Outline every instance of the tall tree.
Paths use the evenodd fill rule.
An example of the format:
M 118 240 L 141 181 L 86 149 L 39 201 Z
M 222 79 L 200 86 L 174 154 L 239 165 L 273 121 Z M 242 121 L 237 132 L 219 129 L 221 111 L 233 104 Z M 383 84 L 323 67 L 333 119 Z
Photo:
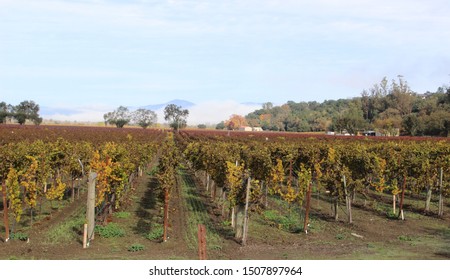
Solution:
M 13 108 L 12 116 L 16 119 L 18 123 L 22 125 L 25 124 L 26 120 L 28 120 L 32 121 L 36 124 L 38 125 L 42 122 L 42 118 L 39 117 L 39 111 L 40 109 L 38 104 L 37 104 L 33 101 L 28 101 L 26 100 L 15 106 Z
M 10 113 L 9 106 L 4 102 L 0 102 L 0 124 L 5 122 L 8 116 L 10 116 L 11 112 Z
M 406 81 L 403 80 L 402 76 L 399 76 L 399 80 L 398 84 L 395 80 L 392 81 L 391 90 L 390 88 L 389 98 L 391 103 L 390 106 L 396 109 L 400 112 L 401 116 L 406 116 L 412 112 L 414 99 L 415 99 L 414 94 L 409 87 Z
M 164 119 L 169 122 L 170 126 L 175 130 L 178 130 L 187 126 L 187 120 L 186 120 L 190 112 L 186 109 L 182 109 L 182 107 L 174 104 L 170 104 L 165 107 L 164 112 Z
M 118 128 L 122 128 L 131 121 L 131 114 L 128 108 L 123 106 L 119 106 L 117 109 L 112 112 L 107 112 L 109 113 L 104 114 L 105 123 L 108 123 L 114 125 Z
M 248 125 L 246 120 L 243 116 L 235 114 L 232 114 L 229 119 L 225 122 L 225 126 L 230 130 L 238 130 L 240 127 Z
M 151 110 L 143 109 L 138 109 L 132 113 L 132 120 L 141 127 L 145 129 L 155 123 L 157 119 L 157 116 L 155 112 Z

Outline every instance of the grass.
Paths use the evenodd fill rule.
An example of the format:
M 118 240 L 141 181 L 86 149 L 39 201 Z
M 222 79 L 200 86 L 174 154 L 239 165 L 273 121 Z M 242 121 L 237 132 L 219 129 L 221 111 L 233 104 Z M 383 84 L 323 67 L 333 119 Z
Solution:
M 81 230 L 82 232 L 82 227 L 85 222 L 84 212 L 80 211 L 76 216 L 68 219 L 64 220 L 65 221 L 54 226 L 48 231 L 46 243 L 50 244 L 63 243 L 67 243 L 77 239 L 80 235 Z
M 185 170 L 180 169 L 179 174 L 181 179 L 182 193 L 185 205 L 188 211 L 187 224 L 187 229 L 185 234 L 185 238 L 188 246 L 191 250 L 197 248 L 198 244 L 197 236 L 198 232 L 198 224 L 204 224 L 207 230 L 206 232 L 207 248 L 210 250 L 222 250 L 222 238 L 210 218 L 206 207 L 200 199 L 196 191 L 196 186 L 191 174 L 190 176 Z
M 263 216 L 266 221 L 268 221 L 269 225 L 271 225 L 289 232 L 295 233 L 299 232 L 303 229 L 303 225 L 302 227 L 299 215 L 294 214 L 290 213 L 286 215 L 281 214 L 279 211 L 275 210 L 271 209 L 273 210 L 268 210 L 264 211 L 262 216 Z
M 131 213 L 129 212 L 117 212 L 113 214 L 115 215 L 114 216 L 121 219 L 126 219 L 130 217 L 131 215 Z

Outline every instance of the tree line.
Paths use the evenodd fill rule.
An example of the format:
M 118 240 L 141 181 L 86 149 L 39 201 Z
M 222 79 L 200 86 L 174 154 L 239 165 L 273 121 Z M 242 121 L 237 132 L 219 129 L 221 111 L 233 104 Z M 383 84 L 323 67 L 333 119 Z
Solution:
M 33 101 L 26 100 L 21 102 L 17 105 L 8 104 L 4 102 L 0 102 L 0 124 L 9 121 L 15 120 L 21 125 L 25 124 L 27 120 L 32 122 L 37 125 L 41 124 L 43 119 L 39 115 L 40 106 Z
M 133 123 L 138 125 L 144 129 L 151 126 L 157 122 L 157 114 L 153 111 L 148 109 L 140 108 L 135 111 L 131 111 L 126 107 L 120 105 L 117 109 L 112 112 L 105 113 L 103 117 L 104 117 L 105 125 L 109 124 L 114 125 L 118 128 L 122 128 L 126 125 Z M 186 109 L 184 109 L 180 106 L 174 104 L 170 104 L 165 107 L 164 112 L 164 118 L 174 130 L 178 130 L 187 127 L 187 118 L 190 112 Z
M 374 85 L 370 88 L 362 91 L 361 96 L 349 99 L 329 100 L 322 102 L 298 102 L 290 101 L 280 106 L 275 106 L 270 102 L 264 103 L 261 109 L 254 111 L 245 116 L 248 125 L 261 127 L 265 130 L 303 132 L 326 131 L 334 131 L 338 133 L 348 132 L 352 135 L 362 131 L 373 130 L 387 136 L 402 135 L 420 136 L 424 135 L 449 137 L 450 125 L 450 87 L 441 87 L 435 92 L 428 92 L 424 94 L 419 94 L 411 90 L 407 82 L 400 75 L 397 80 L 388 81 L 386 77 L 379 83 Z

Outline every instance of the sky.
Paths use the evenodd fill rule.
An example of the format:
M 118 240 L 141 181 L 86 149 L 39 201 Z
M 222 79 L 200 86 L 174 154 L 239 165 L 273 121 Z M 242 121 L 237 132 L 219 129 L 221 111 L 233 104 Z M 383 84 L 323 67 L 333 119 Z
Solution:
M 450 3 L 446 0 L 231 0 L 129 0 L 0 0 L 0 100 L 14 105 L 24 100 L 33 100 L 43 108 L 51 108 L 53 113 L 43 117 L 61 120 L 101 121 L 103 114 L 120 106 L 136 107 L 167 102 L 173 99 L 184 99 L 196 104 L 192 109 L 187 123 L 216 123 L 234 113 L 245 114 L 260 107 L 246 102 L 260 103 L 269 102 L 280 105 L 288 101 L 320 101 L 355 97 L 386 77 L 390 80 L 402 75 L 413 91 L 420 93 L 434 90 L 450 82 Z

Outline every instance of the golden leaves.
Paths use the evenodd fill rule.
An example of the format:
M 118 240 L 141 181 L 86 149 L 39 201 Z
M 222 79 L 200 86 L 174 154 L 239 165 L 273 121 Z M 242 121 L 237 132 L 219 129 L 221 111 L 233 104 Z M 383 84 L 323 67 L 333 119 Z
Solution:
M 10 167 L 6 180 L 7 194 L 7 196 L 10 202 L 10 207 L 12 211 L 14 214 L 16 221 L 18 222 L 20 221 L 23 210 L 22 209 L 22 204 L 20 188 L 19 181 L 19 173 L 12 167 Z

